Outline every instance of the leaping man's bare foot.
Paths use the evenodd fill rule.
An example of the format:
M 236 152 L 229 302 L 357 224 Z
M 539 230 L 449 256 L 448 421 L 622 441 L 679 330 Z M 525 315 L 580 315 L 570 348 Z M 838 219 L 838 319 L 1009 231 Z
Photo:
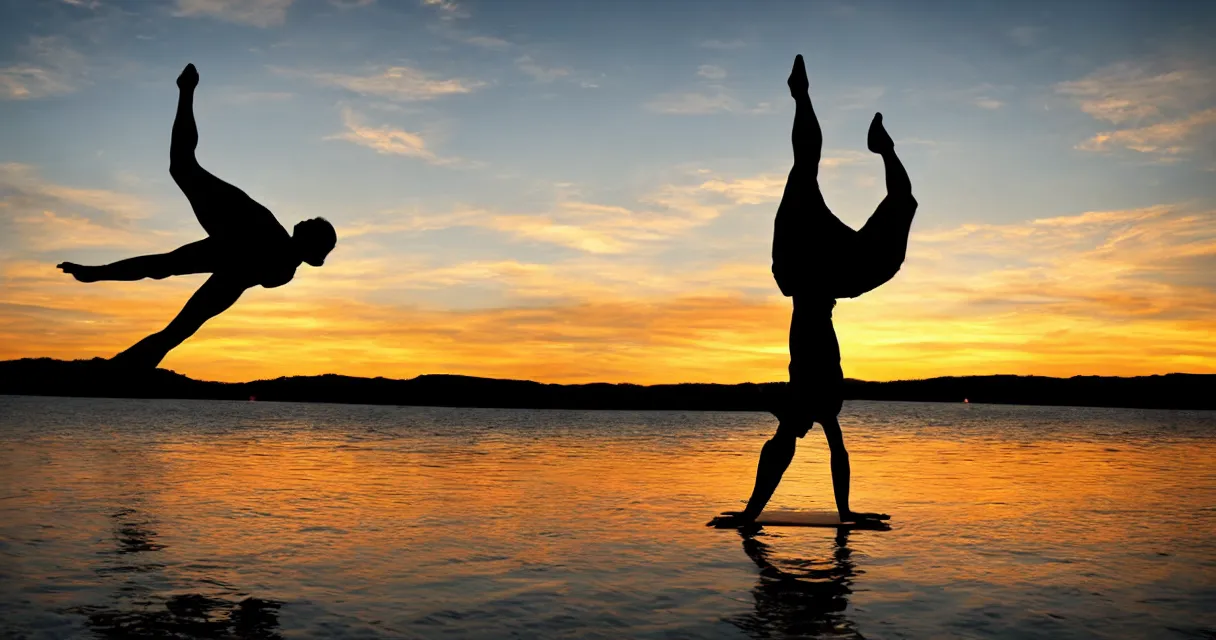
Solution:
M 881 113 L 876 113 L 869 129 L 867 140 L 867 145 L 870 151 L 877 154 L 881 154 L 892 150 L 894 145 L 893 141 L 885 129 L 883 122 L 883 118 Z
M 791 73 L 787 81 L 791 94 L 796 100 L 806 95 L 809 90 L 809 82 L 806 71 L 803 56 L 799 54 L 795 59 Z
M 193 64 L 188 64 L 182 72 L 176 81 L 180 90 L 193 90 L 197 85 L 199 81 L 199 75 L 196 68 Z
M 86 283 L 96 282 L 97 278 L 92 273 L 94 267 L 90 267 L 68 262 L 62 262 L 56 266 L 64 272 L 71 275 L 78 281 Z

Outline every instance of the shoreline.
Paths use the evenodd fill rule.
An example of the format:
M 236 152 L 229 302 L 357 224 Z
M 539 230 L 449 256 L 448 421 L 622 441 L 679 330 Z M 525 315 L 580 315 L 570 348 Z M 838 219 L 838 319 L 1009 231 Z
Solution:
M 258 401 L 407 406 L 580 410 L 767 411 L 784 388 L 786 382 L 726 384 L 690 383 L 645 386 L 625 383 L 558 384 L 431 373 L 409 379 L 367 378 L 327 374 L 230 383 L 198 380 L 164 369 L 136 373 L 116 367 L 104 359 L 66 361 L 40 358 L 0 361 L 0 395 Z M 1073 407 L 1199 410 L 1216 410 L 1216 374 L 1168 374 L 1133 377 L 1078 376 L 1070 378 L 1006 375 L 949 377 L 881 382 L 845 379 L 844 400 L 856 400 Z

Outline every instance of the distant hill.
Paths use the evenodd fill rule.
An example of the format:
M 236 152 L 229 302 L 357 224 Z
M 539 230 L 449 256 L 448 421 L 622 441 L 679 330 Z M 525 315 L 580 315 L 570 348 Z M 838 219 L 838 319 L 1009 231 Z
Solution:
M 452 375 L 425 375 L 405 380 L 328 375 L 287 377 L 239 383 L 200 381 L 163 369 L 133 374 L 102 359 L 67 361 L 43 358 L 0 361 L 0 394 L 93 397 L 211 399 L 374 404 L 465 407 L 602 409 L 757 410 L 767 410 L 784 383 L 634 385 L 601 383 L 566 385 Z M 889 382 L 845 381 L 845 399 L 920 401 L 960 403 L 966 400 L 977 403 L 1216 410 L 1216 375 L 1192 374 L 1168 374 L 1139 377 L 1078 376 L 1070 378 L 1007 375 L 954 377 Z

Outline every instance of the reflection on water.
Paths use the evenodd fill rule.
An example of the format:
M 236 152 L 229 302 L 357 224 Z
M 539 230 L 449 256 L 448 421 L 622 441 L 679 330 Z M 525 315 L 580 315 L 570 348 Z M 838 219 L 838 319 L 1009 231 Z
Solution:
M 801 558 L 787 559 L 776 557 L 771 546 L 763 540 L 769 535 L 763 531 L 740 531 L 744 551 L 760 569 L 760 579 L 753 591 L 756 611 L 730 619 L 734 624 L 756 638 L 789 637 L 826 637 L 861 638 L 854 623 L 845 615 L 853 579 L 857 574 L 848 545 L 849 529 L 837 529 L 828 557 L 824 559 Z
M 712 514 L 740 506 L 750 491 L 758 450 L 775 425 L 770 415 L 746 413 L 511 411 L 253 403 L 0 397 L 0 637 L 32 638 L 374 638 L 463 637 L 717 638 L 780 637 L 1205 638 L 1216 631 L 1216 440 L 1213 413 L 850 402 L 842 417 L 853 466 L 855 507 L 892 513 L 890 531 L 767 528 L 741 534 L 702 526 Z M 772 503 L 773 508 L 832 509 L 826 448 L 817 430 L 806 438 Z
M 87 625 L 97 636 L 115 638 L 235 638 L 269 640 L 281 637 L 276 631 L 280 602 L 247 597 L 230 586 L 214 580 L 204 580 L 207 593 L 185 593 L 161 597 L 147 583 L 147 575 L 164 570 L 166 565 L 155 561 L 155 553 L 166 548 L 155 541 L 157 534 L 151 527 L 152 522 L 134 509 L 122 508 L 112 514 L 115 547 L 109 564 L 102 564 L 94 570 L 102 579 L 117 577 L 122 579 L 112 585 L 113 591 L 110 605 L 81 605 L 65 608 L 66 613 L 87 616 Z

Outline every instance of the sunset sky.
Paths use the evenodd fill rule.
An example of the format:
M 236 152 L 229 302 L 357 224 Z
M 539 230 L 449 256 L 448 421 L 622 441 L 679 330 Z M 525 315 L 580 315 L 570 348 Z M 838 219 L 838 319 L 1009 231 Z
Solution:
M 835 309 L 846 376 L 874 380 L 996 373 L 1059 375 L 1216 372 L 1216 41 L 1216 2 L 920 2 L 863 0 L 702 2 L 435 0 L 0 0 L 0 357 L 107 358 L 166 324 L 206 276 L 85 285 L 54 269 L 61 260 L 90 264 L 168 250 L 205 236 L 166 170 L 178 72 L 190 61 L 201 71 L 196 103 L 202 165 L 270 208 L 286 226 L 322 214 L 338 227 L 339 243 L 323 269 L 301 266 L 293 283 L 275 290 L 254 288 L 165 359 L 161 366 L 203 379 L 234 380 L 321 373 L 395 377 L 447 373 L 566 382 L 770 381 L 786 379 L 789 304 L 772 281 L 769 255 L 774 211 L 790 164 L 789 129 L 794 107 L 784 83 L 795 53 L 804 54 L 826 138 L 822 184 L 828 203 L 845 222 L 859 228 L 884 195 L 881 161 L 864 149 L 872 113 L 882 110 L 920 201 L 905 268 L 886 286 Z

